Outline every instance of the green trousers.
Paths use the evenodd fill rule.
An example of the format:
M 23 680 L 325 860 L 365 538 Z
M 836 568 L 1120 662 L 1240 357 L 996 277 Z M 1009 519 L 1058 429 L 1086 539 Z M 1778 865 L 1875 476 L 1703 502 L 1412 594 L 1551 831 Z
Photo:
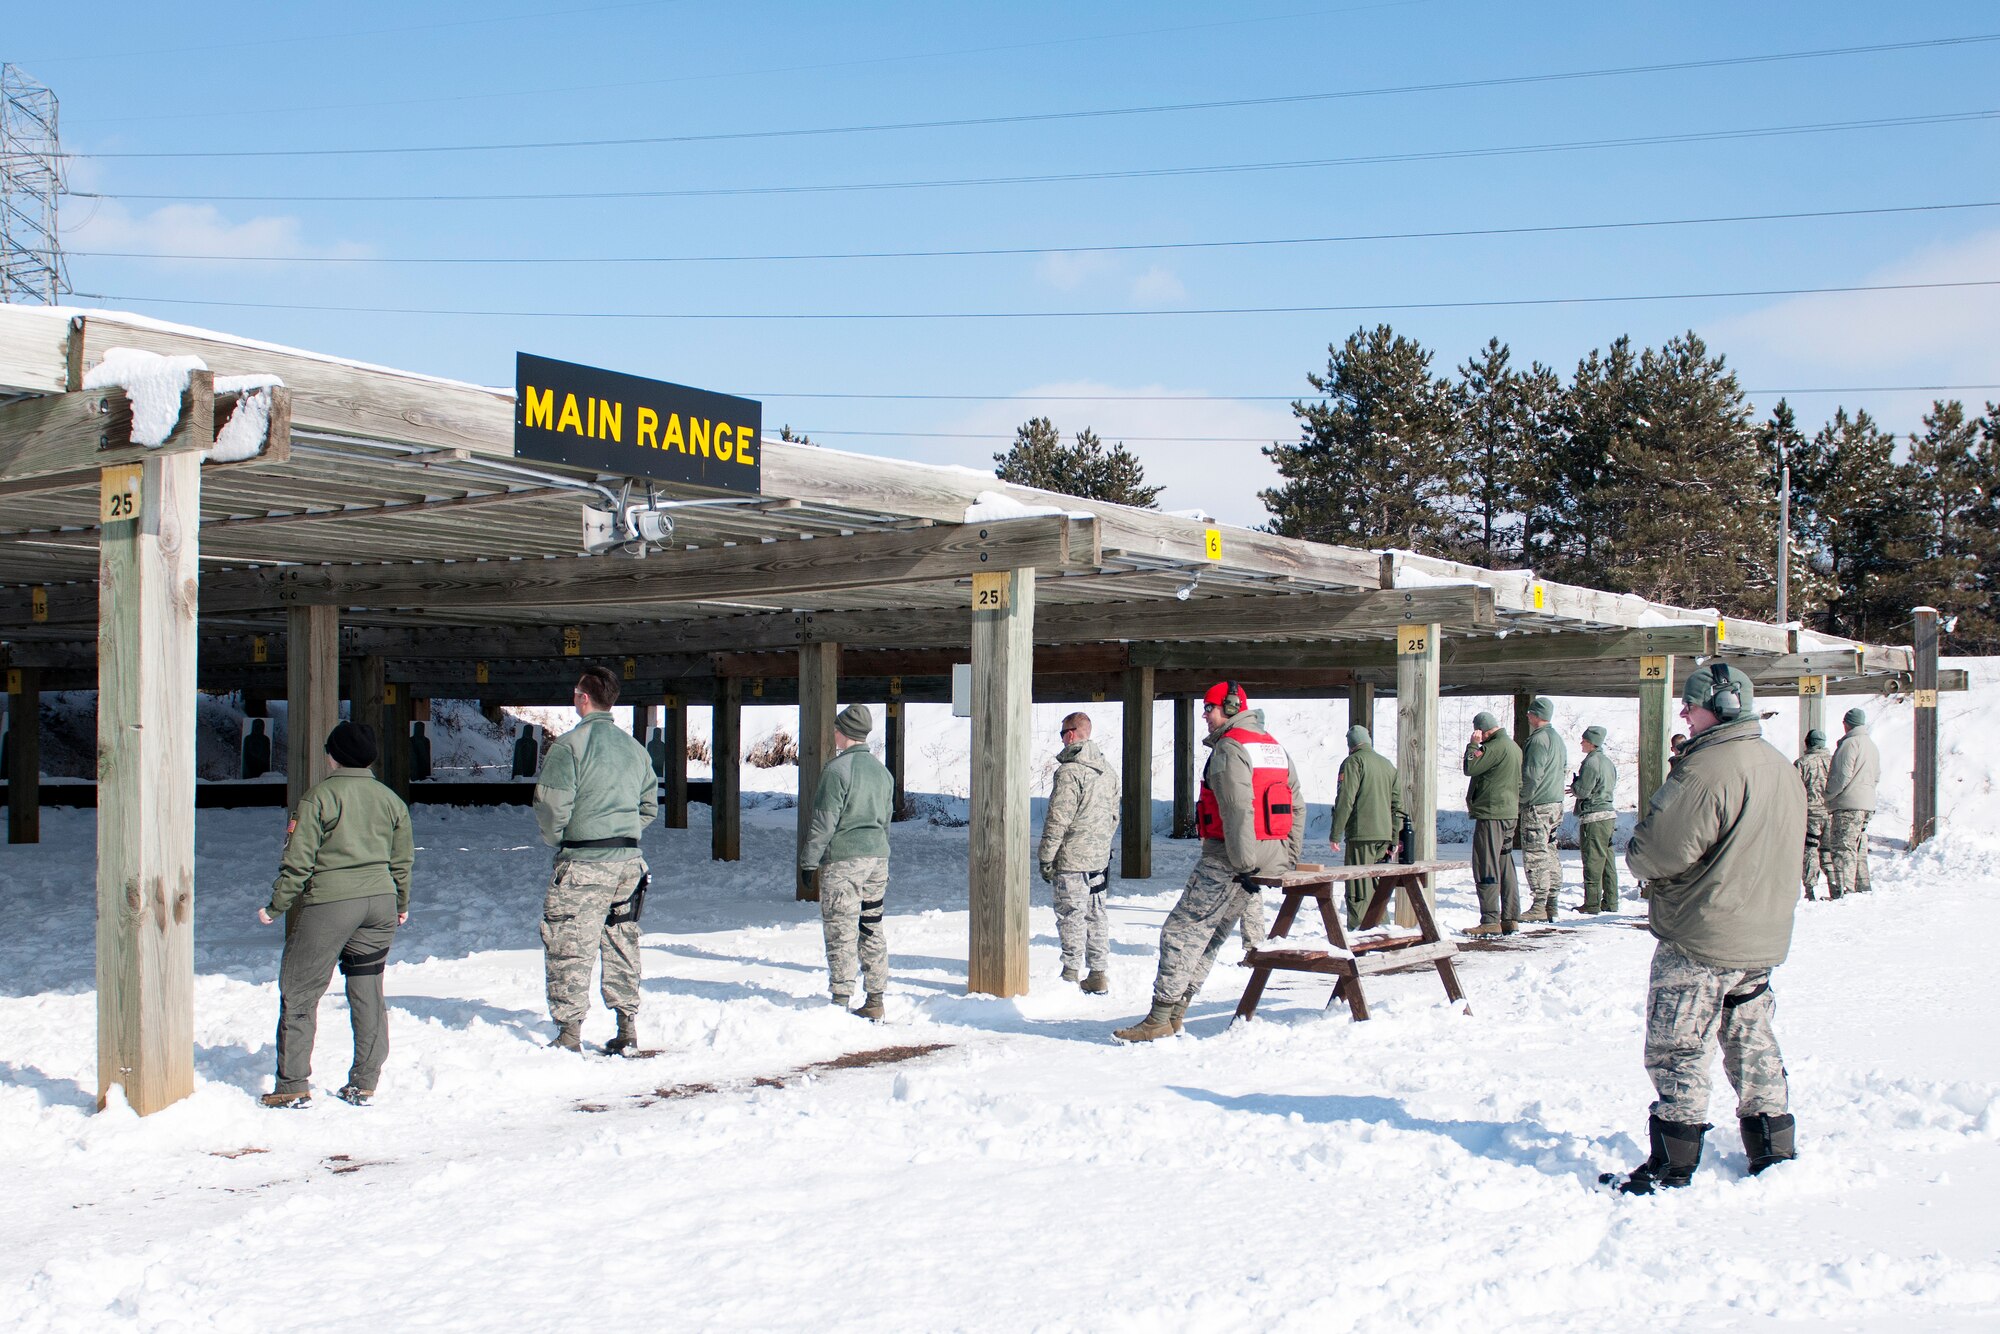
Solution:
M 1346 882 L 1347 926 L 1350 930 L 1357 929 L 1377 884 L 1372 880 L 1354 880 Z M 1387 842 L 1367 842 L 1351 840 L 1344 844 L 1344 864 L 1350 866 L 1378 864 L 1383 861 L 1391 845 Z
M 1583 911 L 1616 911 L 1619 906 L 1619 888 L 1613 842 L 1616 820 L 1603 820 L 1578 825 L 1583 868 Z

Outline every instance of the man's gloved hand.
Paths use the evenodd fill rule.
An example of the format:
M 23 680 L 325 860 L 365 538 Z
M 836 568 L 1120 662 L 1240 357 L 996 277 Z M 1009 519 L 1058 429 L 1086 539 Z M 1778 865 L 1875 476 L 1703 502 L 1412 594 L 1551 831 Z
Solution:
M 1247 872 L 1238 874 L 1234 877 L 1236 882 L 1243 891 L 1250 894 L 1258 894 L 1262 892 L 1263 886 L 1257 883 L 1252 874 Z
M 808 868 L 800 867 L 798 875 L 798 881 L 799 889 L 804 893 L 810 895 L 816 892 L 816 876 L 817 868 Z
M 1044 883 L 1052 883 L 1054 875 L 1054 869 L 1053 864 L 1044 862 L 1039 864 L 1039 870 L 1041 878 Z

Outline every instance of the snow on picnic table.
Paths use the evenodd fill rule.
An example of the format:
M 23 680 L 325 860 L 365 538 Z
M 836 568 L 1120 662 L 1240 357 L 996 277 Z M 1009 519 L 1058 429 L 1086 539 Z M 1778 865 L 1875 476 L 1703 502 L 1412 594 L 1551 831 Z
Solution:
M 1251 1025 L 1228 1024 L 1245 977 L 1229 947 L 1179 1039 L 1125 1049 L 1108 1032 L 1145 1009 L 1160 922 L 1196 852 L 1192 843 L 1157 840 L 1154 880 L 1111 883 L 1112 994 L 1091 998 L 1058 981 L 1053 915 L 1035 886 L 1031 995 L 1009 1001 L 965 996 L 964 828 L 895 825 L 888 927 L 894 987 L 887 1024 L 872 1027 L 828 1007 L 816 907 L 792 901 L 793 809 L 761 794 L 745 813 L 743 862 L 709 863 L 706 811 L 643 840 L 658 884 L 645 921 L 646 1039 L 665 1054 L 630 1063 L 548 1051 L 537 924 L 547 859 L 525 810 L 421 808 L 414 912 L 387 970 L 394 1043 L 376 1106 L 354 1110 L 326 1096 L 344 1078 L 348 1039 L 338 984 L 323 1006 L 310 1110 L 267 1112 L 280 930 L 256 926 L 284 829 L 278 811 L 201 810 L 197 825 L 196 1094 L 152 1118 L 94 1112 L 93 811 L 45 810 L 42 844 L 0 851 L 0 1164 L 10 1201 L 0 1224 L 0 1282 L 13 1328 L 347 1329 L 359 1318 L 399 1328 L 977 1330 L 1991 1329 L 2000 1303 L 2000 1010 L 1981 929 L 2000 884 L 2000 835 L 1969 817 L 1914 857 L 1879 828 L 1872 897 L 1802 906 L 1794 955 L 1776 977 L 1803 1158 L 1749 1180 L 1720 1068 L 1706 1160 L 1692 1189 L 1638 1202 L 1596 1191 L 1595 1175 L 1639 1161 L 1649 1089 L 1640 1066 L 1640 1007 L 1651 944 L 1636 908 L 1460 959 L 1471 1017 L 1446 1004 L 1433 971 L 1370 979 L 1371 1022 L 1325 1013 L 1326 981 L 1280 975 Z M 947 1048 L 900 1064 L 795 1073 L 848 1052 L 939 1043 Z M 1439 894 L 1447 927 L 1475 920 L 1462 871 Z M 599 1008 L 585 1038 L 611 1035 Z

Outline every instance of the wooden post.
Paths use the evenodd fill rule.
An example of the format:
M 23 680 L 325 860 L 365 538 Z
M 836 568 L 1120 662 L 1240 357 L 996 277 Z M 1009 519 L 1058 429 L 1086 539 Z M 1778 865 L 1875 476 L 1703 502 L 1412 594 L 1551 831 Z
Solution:
M 338 610 L 331 606 L 292 606 L 287 609 L 287 810 L 295 810 L 304 793 L 328 774 L 328 761 L 324 750 L 325 740 L 338 719 Z
M 797 775 L 796 846 L 802 854 L 809 834 L 813 801 L 823 767 L 834 755 L 834 720 L 837 708 L 839 673 L 839 645 L 815 642 L 801 645 L 799 652 L 799 734 L 797 740 Z M 818 901 L 817 883 L 792 875 L 797 900 Z
M 1403 852 L 1413 863 L 1436 859 L 1437 763 L 1441 633 L 1438 624 L 1408 624 L 1398 627 L 1396 646 L 1397 684 L 1398 765 L 1404 809 L 1411 823 L 1413 846 Z M 1408 889 L 1398 891 L 1396 921 L 1401 925 L 1417 925 L 1417 910 L 1407 901 Z M 1427 883 L 1422 890 L 1427 902 L 1435 901 Z
M 1194 705 L 1193 697 L 1184 695 L 1173 698 L 1174 738 L 1173 765 L 1173 804 L 1171 838 L 1188 839 L 1196 835 L 1195 820 L 1196 785 L 1195 770 Z
M 1807 732 L 1818 730 L 1825 736 L 1825 719 L 1826 677 L 1822 675 L 1800 676 L 1797 681 L 1799 709 L 1798 754 L 1805 754 Z
M 1529 712 L 1535 695 L 1531 692 L 1516 691 L 1513 695 L 1513 738 L 1518 746 L 1525 748 L 1532 731 Z
M 1936 831 L 1938 788 L 1938 662 L 1939 635 L 1938 612 L 1932 607 L 1918 607 L 1913 610 L 1914 627 L 1913 824 L 1910 846 L 1912 850 L 1933 837 Z
M 1153 717 L 1155 669 L 1150 666 L 1127 666 L 1123 680 L 1123 712 L 1121 844 L 1120 873 L 1122 880 L 1145 879 L 1151 876 L 1152 829 Z
M 1653 794 L 1665 781 L 1671 754 L 1670 742 L 1673 714 L 1670 705 L 1674 671 L 1672 655 L 1653 655 L 1640 658 L 1639 678 L 1640 725 L 1639 729 L 1638 796 L 1639 818 L 1644 819 Z
M 742 683 L 739 677 L 716 678 L 713 695 L 711 734 L 712 796 L 712 861 L 735 861 L 741 858 L 741 821 L 740 792 Z
M 893 779 L 892 821 L 904 821 L 910 817 L 906 788 L 907 704 L 901 697 L 898 680 L 892 680 L 892 693 L 885 706 L 885 764 Z
M 39 699 L 40 689 L 40 669 L 32 667 L 8 668 L 8 746 L 6 779 L 8 784 L 8 840 L 9 844 L 39 843 L 40 776 L 41 760 Z
M 1373 683 L 1357 681 L 1350 684 L 1348 690 L 1348 708 L 1349 726 L 1360 725 L 1368 729 L 1372 741 L 1375 736 L 1375 698 L 1376 688 Z
M 1028 992 L 1028 904 L 1032 852 L 1029 800 L 1035 570 L 1029 567 L 981 578 L 994 586 L 974 591 L 988 601 L 971 612 L 972 705 L 969 852 L 969 991 L 1005 997 Z M 995 591 L 1001 606 L 991 605 Z
M 373 768 L 377 777 L 387 783 L 387 757 L 390 749 L 385 702 L 387 691 L 386 664 L 382 656 L 370 654 L 352 660 L 347 688 L 350 720 L 370 728 L 378 742 L 378 759 Z
M 415 711 L 413 697 L 408 683 L 385 683 L 382 710 L 383 725 L 380 734 L 380 755 L 377 768 L 381 781 L 406 802 L 410 799 L 411 780 L 410 733 Z
M 631 704 L 632 712 L 632 734 L 642 747 L 648 744 L 655 721 L 655 706 L 651 703 L 635 703 Z
M 200 458 L 183 452 L 141 463 L 136 517 L 104 522 L 100 535 L 97 872 L 98 1105 L 104 1108 L 115 1085 L 138 1114 L 147 1115 L 190 1095 L 193 1083 L 193 961 L 196 668 Z M 105 470 L 105 491 L 113 487 L 112 470 Z
M 665 697 L 662 710 L 663 788 L 661 796 L 661 819 L 665 828 L 682 829 L 688 828 L 688 780 L 687 776 L 688 714 L 686 702 L 676 694 Z

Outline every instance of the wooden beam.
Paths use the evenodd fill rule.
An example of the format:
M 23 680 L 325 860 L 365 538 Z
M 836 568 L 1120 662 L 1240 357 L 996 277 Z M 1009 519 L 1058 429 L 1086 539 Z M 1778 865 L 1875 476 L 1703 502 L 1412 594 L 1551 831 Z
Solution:
M 907 724 L 906 703 L 900 692 L 900 681 L 893 681 L 891 693 L 885 704 L 884 760 L 892 778 L 892 822 L 907 820 L 910 816 L 906 779 Z
M 803 853 L 810 831 L 813 803 L 823 767 L 834 755 L 834 720 L 837 707 L 841 666 L 839 645 L 828 643 L 803 644 L 797 652 L 799 699 L 799 731 L 797 739 L 797 771 L 796 848 Z M 818 901 L 817 879 L 811 885 L 795 874 L 793 878 L 797 900 Z M 795 857 L 793 867 L 801 864 Z
M 39 843 L 41 744 L 40 712 L 41 672 L 36 666 L 8 667 L 7 761 L 6 776 L 8 787 L 8 841 L 11 845 Z
M 1654 653 L 1705 653 L 1713 643 L 1713 629 L 1701 625 L 1613 631 L 1583 631 L 1451 639 L 1444 646 L 1441 666 L 1447 677 L 1459 668 L 1496 668 L 1535 672 L 1547 664 L 1552 677 L 1574 665 L 1606 666 Z M 1133 659 L 1166 668 L 1214 664 L 1220 654 L 1239 667 L 1258 665 L 1394 670 L 1393 625 L 1380 629 L 1380 638 L 1370 642 L 1300 641 L 1233 644 L 1225 649 L 1195 642 L 1133 645 Z M 1449 632 L 1453 624 L 1448 618 L 1442 621 Z
M 712 787 L 712 861 L 736 861 L 741 859 L 741 723 L 742 681 L 734 678 L 718 678 L 714 683 L 712 696 L 711 751 Z
M 642 747 L 650 743 L 652 731 L 656 725 L 656 707 L 654 703 L 631 700 L 630 704 L 632 720 L 631 725 L 632 734 Z
M 1915 848 L 1935 836 L 1938 810 L 1938 686 L 1939 615 L 1936 609 L 1925 606 L 1914 609 L 1913 770 L 1913 823 L 1910 847 Z
M 1372 739 L 1375 735 L 1375 720 L 1376 688 L 1374 683 L 1355 681 L 1348 686 L 1348 718 L 1350 726 L 1359 725 L 1367 729 Z
M 385 706 L 388 680 L 384 659 L 378 654 L 365 654 L 350 660 L 346 693 L 349 705 L 348 714 L 350 720 L 369 728 L 377 739 L 378 757 L 373 769 L 376 776 L 386 783 L 386 758 L 389 748 Z
M 969 663 L 968 650 L 953 648 L 855 650 L 840 645 L 840 673 L 852 677 L 949 678 L 953 665 Z M 1128 648 L 1122 644 L 1038 645 L 1034 651 L 1034 671 L 1037 676 L 1071 674 L 1122 672 L 1127 664 Z M 772 680 L 799 677 L 804 656 L 801 652 L 767 651 L 714 654 L 711 661 L 715 674 Z M 963 610 L 950 613 L 956 620 L 965 620 Z
M 132 1109 L 145 1116 L 190 1095 L 193 1087 L 193 935 L 195 848 L 196 615 L 187 591 L 198 582 L 200 457 L 184 451 L 143 461 L 135 517 L 106 523 L 100 543 L 101 620 L 99 630 L 97 882 L 98 1100 L 102 1109 L 117 1086 Z
M 1417 863 L 1436 859 L 1438 711 L 1441 627 L 1435 624 L 1410 624 L 1397 631 L 1397 739 L 1399 780 L 1402 786 L 1403 807 L 1411 823 L 1413 846 L 1404 850 L 1404 855 Z M 1416 909 L 1404 899 L 1408 891 L 1398 891 L 1397 922 L 1402 925 L 1416 925 Z M 1428 886 L 1423 890 L 1427 901 L 1433 900 Z
M 1673 722 L 1672 696 L 1675 665 L 1673 657 L 1642 658 L 1638 673 L 1639 715 L 1638 795 L 1639 818 L 1644 819 L 1653 794 L 1665 781 L 1671 754 L 1670 741 Z
M 407 803 L 410 797 L 411 771 L 410 736 L 414 713 L 414 696 L 408 682 L 392 681 L 386 683 L 382 710 L 383 728 L 380 734 L 380 759 L 377 766 L 382 782 Z
M 688 827 L 688 787 L 687 764 L 688 732 L 688 702 L 684 696 L 674 694 L 665 696 L 662 708 L 662 770 L 661 819 L 665 828 L 684 829 Z
M 1530 710 L 1535 694 L 1530 690 L 1517 690 L 1512 694 L 1513 714 L 1512 734 L 1516 744 L 1524 749 L 1531 734 Z
M 1809 732 L 1818 731 L 1825 736 L 1825 701 L 1827 693 L 1826 677 L 1819 675 L 1805 675 L 1797 678 L 1796 687 L 1798 698 L 1798 720 L 1797 753 L 1802 756 L 1806 750 L 1806 737 Z
M 205 449 L 213 444 L 215 401 L 212 373 L 193 370 L 182 398 L 179 419 L 164 442 L 154 448 L 132 443 L 133 407 L 124 390 L 112 389 L 67 393 L 0 404 L 0 477 L 8 485 L 7 494 L 67 488 L 90 481 L 104 467 L 143 462 L 147 458 Z
M 969 991 L 1005 997 L 1028 992 L 1028 946 L 1029 866 L 1033 849 L 1029 815 L 1032 644 L 1036 592 L 1032 568 L 1008 571 L 1004 607 L 972 610 L 972 727 L 969 843 Z
M 1173 776 L 1173 804 L 1170 836 L 1175 839 L 1195 838 L 1196 777 L 1194 724 L 1194 700 L 1191 695 L 1181 694 L 1172 699 L 1174 726 Z
M 1155 694 L 1154 669 L 1146 666 L 1131 666 L 1123 674 L 1122 711 L 1122 744 L 1121 879 L 1128 880 L 1151 878 L 1152 827 L 1153 717 Z
M 330 607 L 293 607 L 287 613 L 287 810 L 296 810 L 300 798 L 329 772 L 323 744 L 338 719 L 339 638 L 337 609 Z

